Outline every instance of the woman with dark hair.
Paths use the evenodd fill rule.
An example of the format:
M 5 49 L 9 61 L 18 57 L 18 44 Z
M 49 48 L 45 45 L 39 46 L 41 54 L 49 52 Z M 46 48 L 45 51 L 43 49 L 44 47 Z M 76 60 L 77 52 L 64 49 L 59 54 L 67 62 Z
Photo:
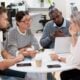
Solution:
M 17 27 L 14 27 L 9 30 L 7 41 L 7 49 L 11 54 L 15 56 L 17 54 L 20 52 L 26 57 L 34 57 L 36 53 L 36 51 L 34 51 L 39 49 L 39 47 L 38 43 L 36 39 L 32 33 L 30 29 L 31 21 L 31 17 L 27 11 L 26 12 L 24 11 L 19 11 L 16 15 L 16 21 Z M 34 50 L 28 51 L 27 48 L 34 48 Z
M 11 54 L 15 56 L 19 54 L 19 53 L 23 54 L 24 57 L 33 58 L 36 54 L 36 50 L 39 50 L 39 46 L 37 41 L 33 34 L 32 33 L 30 29 L 31 21 L 31 17 L 27 11 L 26 12 L 24 11 L 19 11 L 16 15 L 16 21 L 17 27 L 13 27 L 13 28 L 9 30 L 7 41 L 7 49 Z M 43 78 L 42 77 L 43 74 L 44 74 L 44 75 L 47 75 L 45 74 L 44 73 L 42 74 L 41 72 L 41 74 L 37 73 L 27 73 L 27 75 L 25 79 L 28 80 L 45 80 L 45 76 Z

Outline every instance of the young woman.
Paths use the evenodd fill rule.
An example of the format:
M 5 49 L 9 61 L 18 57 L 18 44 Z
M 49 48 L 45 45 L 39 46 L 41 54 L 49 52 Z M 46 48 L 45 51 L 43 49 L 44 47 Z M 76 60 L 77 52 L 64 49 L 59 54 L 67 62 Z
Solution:
M 10 53 L 15 56 L 18 55 L 19 55 L 19 53 L 23 54 L 24 57 L 32 57 L 33 58 L 36 54 L 36 50 L 39 50 L 39 46 L 37 41 L 33 34 L 32 33 L 30 29 L 31 22 L 31 18 L 28 12 L 26 11 L 27 12 L 23 11 L 19 11 L 16 15 L 16 20 L 17 26 L 9 30 L 7 41 L 7 48 Z M 41 73 L 27 73 L 26 78 L 25 76 L 25 80 L 46 80 L 46 79 L 45 75 L 47 74 Z M 34 48 L 34 50 L 29 49 L 31 48 Z M 42 77 L 43 74 L 43 79 Z
M 7 42 L 6 46 L 7 44 L 7 50 L 13 55 L 18 55 L 19 52 L 21 52 L 21 54 L 22 54 L 26 57 L 30 56 L 28 57 L 34 57 L 36 53 L 36 51 L 34 51 L 39 49 L 39 47 L 38 43 L 36 39 L 32 33 L 30 29 L 31 22 L 31 18 L 28 12 L 26 11 L 27 12 L 23 11 L 19 11 L 16 15 L 16 22 L 17 26 L 12 28 L 12 29 L 9 30 L 7 41 L 6 44 Z M 35 49 L 30 51 L 26 49 L 28 48 L 28 46 L 29 48 L 33 47 Z

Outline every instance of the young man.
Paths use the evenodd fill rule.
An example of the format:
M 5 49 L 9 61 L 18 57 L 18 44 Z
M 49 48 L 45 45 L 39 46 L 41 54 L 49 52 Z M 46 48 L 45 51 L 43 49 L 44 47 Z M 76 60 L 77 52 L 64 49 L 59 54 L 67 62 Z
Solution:
M 0 49 L 1 47 L 0 51 L 1 49 L 1 54 L 5 59 L 4 60 L 0 60 L 0 75 L 4 75 L 15 76 L 15 72 L 16 74 L 15 70 L 13 75 L 9 69 L 7 69 L 7 68 L 13 65 L 18 62 L 22 61 L 24 58 L 22 54 L 21 56 L 21 54 L 16 57 L 14 57 L 5 50 L 4 50 L 1 40 L 0 41 Z M 4 8 L 0 7 L 0 31 L 8 27 L 9 22 L 8 21 L 7 10 Z M 18 74 L 17 78 L 19 76 Z

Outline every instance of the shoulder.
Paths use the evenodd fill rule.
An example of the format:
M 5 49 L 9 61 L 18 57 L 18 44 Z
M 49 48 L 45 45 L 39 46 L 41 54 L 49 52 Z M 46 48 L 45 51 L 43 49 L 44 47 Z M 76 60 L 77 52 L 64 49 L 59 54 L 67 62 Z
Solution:
M 45 29 L 50 29 L 51 28 L 52 29 L 54 23 L 51 19 L 51 21 L 48 21 L 45 26 Z
M 17 28 L 15 27 L 13 27 L 9 29 L 9 31 L 10 33 L 18 31 L 17 30 Z
M 10 28 L 8 32 L 8 35 L 13 36 L 18 34 L 16 34 L 17 32 L 17 28 L 15 27 L 11 28 Z
M 48 25 L 53 25 L 54 22 L 52 21 L 53 20 L 49 21 L 45 24 L 47 25 L 50 26 Z

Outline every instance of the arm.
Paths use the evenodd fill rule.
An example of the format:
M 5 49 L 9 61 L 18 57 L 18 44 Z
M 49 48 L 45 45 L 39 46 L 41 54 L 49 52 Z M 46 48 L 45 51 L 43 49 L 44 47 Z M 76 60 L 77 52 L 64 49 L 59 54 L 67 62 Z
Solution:
M 14 64 L 19 62 L 23 60 L 24 59 L 23 55 L 19 54 L 21 55 L 19 55 L 16 57 L 12 59 L 5 59 L 2 61 L 0 61 L 0 70 L 2 70 L 6 69 L 11 66 L 14 65 Z
M 16 32 L 12 31 L 9 31 L 7 38 L 7 44 L 6 42 L 7 46 L 7 51 L 10 51 L 8 52 L 14 56 L 16 56 L 16 52 L 18 52 L 17 44 L 16 39 Z
M 72 46 L 74 47 L 76 44 L 77 40 L 77 36 L 76 35 L 72 35 L 71 38 Z
M 54 53 L 50 55 L 52 60 L 58 60 L 56 61 L 66 62 L 66 58 L 60 56 L 55 52 L 56 53 L 52 52 Z
M 3 50 L 2 53 L 3 58 L 7 58 L 6 59 L 10 58 L 14 58 L 14 56 L 13 56 L 5 50 Z
M 30 37 L 31 43 L 31 45 L 35 47 L 34 48 L 35 50 L 39 50 L 39 45 L 37 40 L 33 34 L 31 32 L 31 39 Z
M 75 47 L 77 40 L 77 28 L 76 30 L 75 26 L 70 26 L 69 28 L 69 32 L 71 36 L 72 46 Z
M 50 26 L 47 24 L 44 29 L 42 37 L 40 40 L 40 43 L 43 48 L 45 48 L 49 47 L 52 42 L 52 41 L 54 38 L 52 40 L 49 29 Z

